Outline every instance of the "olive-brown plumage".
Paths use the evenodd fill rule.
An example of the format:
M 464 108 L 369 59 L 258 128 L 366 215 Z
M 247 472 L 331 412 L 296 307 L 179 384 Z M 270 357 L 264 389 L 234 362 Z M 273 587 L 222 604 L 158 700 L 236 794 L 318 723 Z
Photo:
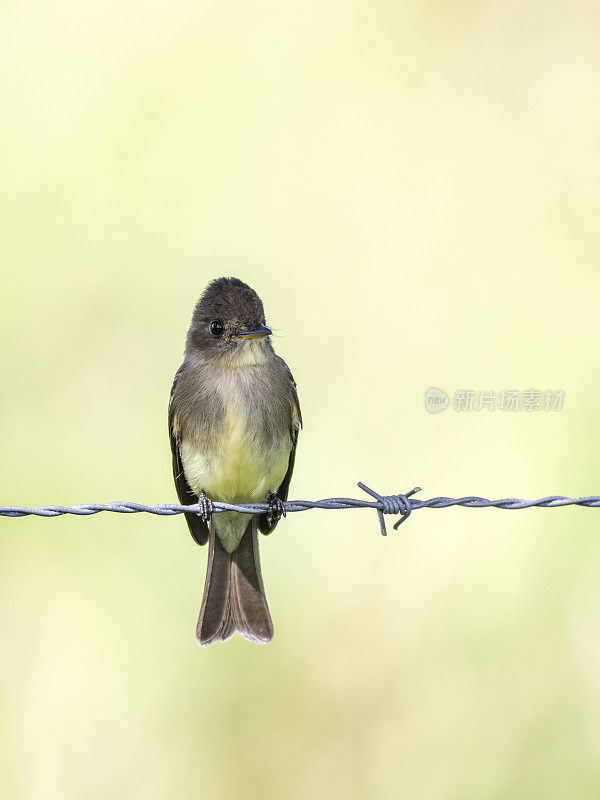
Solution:
M 262 581 L 256 531 L 270 533 L 277 523 L 279 503 L 287 498 L 301 417 L 295 383 L 287 365 L 273 350 L 261 300 L 249 286 L 235 278 L 220 278 L 210 283 L 195 308 L 186 342 L 184 361 L 175 376 L 169 406 L 169 428 L 176 488 L 181 504 L 196 504 L 199 498 L 231 503 L 270 502 L 272 513 L 258 516 L 229 512 L 214 513 L 209 522 L 190 512 L 185 515 L 191 534 L 198 544 L 209 542 L 209 555 L 204 595 L 196 634 L 200 645 L 229 638 L 236 629 L 247 639 L 266 644 L 272 638 L 273 628 Z

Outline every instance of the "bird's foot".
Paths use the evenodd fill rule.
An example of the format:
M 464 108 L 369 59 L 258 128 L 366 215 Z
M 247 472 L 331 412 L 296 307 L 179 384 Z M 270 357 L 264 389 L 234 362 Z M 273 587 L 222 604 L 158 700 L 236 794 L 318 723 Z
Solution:
M 281 518 L 286 516 L 286 512 L 282 500 L 275 494 L 271 494 L 268 499 L 268 503 L 269 507 L 267 513 L 267 521 L 269 526 L 271 526 L 278 522 Z
M 198 503 L 200 510 L 198 513 L 203 522 L 208 523 L 212 517 L 213 511 L 213 505 L 210 499 L 202 492 L 198 499 Z

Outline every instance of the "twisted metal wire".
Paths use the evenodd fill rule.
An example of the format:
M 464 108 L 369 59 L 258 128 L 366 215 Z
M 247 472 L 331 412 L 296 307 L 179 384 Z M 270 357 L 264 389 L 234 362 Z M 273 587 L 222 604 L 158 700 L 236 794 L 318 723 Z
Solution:
M 459 498 L 437 497 L 426 500 L 419 500 L 411 497 L 421 489 L 417 487 L 404 494 L 381 495 L 360 481 L 357 485 L 375 499 L 331 498 L 316 501 L 298 500 L 288 500 L 283 503 L 284 513 L 298 512 L 316 508 L 331 509 L 370 508 L 377 511 L 381 534 L 387 535 L 384 515 L 401 515 L 394 525 L 394 530 L 407 519 L 411 512 L 423 508 L 437 509 L 458 506 L 470 508 L 494 508 L 513 510 L 535 507 L 552 508 L 572 505 L 595 508 L 600 506 L 600 496 L 570 497 L 555 495 L 532 500 L 509 498 L 494 500 L 473 496 Z M 29 516 L 54 517 L 67 514 L 85 516 L 105 511 L 119 513 L 147 513 L 164 516 L 174 516 L 185 512 L 200 513 L 200 505 L 157 504 L 149 505 L 128 501 L 115 501 L 106 503 L 94 503 L 69 506 L 48 505 L 36 507 L 16 506 L 0 506 L 0 516 L 13 517 Z M 236 511 L 241 513 L 260 514 L 269 511 L 269 503 L 231 504 L 213 501 L 213 512 Z

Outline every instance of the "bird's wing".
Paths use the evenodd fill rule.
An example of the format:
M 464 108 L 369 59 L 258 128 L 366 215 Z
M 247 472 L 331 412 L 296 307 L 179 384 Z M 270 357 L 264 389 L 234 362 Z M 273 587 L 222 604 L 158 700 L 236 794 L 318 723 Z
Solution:
M 281 484 L 276 494 L 284 502 L 287 498 L 291 479 L 294 467 L 296 448 L 299 431 L 302 426 L 302 419 L 298 396 L 296 387 L 296 383 L 289 368 L 284 360 L 277 356 L 277 358 L 288 377 L 291 385 L 292 403 L 292 410 L 290 432 L 291 444 L 291 448 L 289 457 L 288 468 Z M 267 534 L 271 533 L 277 524 L 277 519 L 269 525 L 267 513 L 259 515 L 258 524 L 259 529 L 263 534 Z
M 186 479 L 182 463 L 179 445 L 176 409 L 174 399 L 177 385 L 185 366 L 183 364 L 176 373 L 169 400 L 168 420 L 172 457 L 173 476 L 179 500 L 182 505 L 190 505 L 198 502 L 198 497 L 191 489 Z M 190 512 L 184 513 L 192 537 L 201 546 L 208 541 L 209 533 L 208 524 L 201 519 L 198 515 Z

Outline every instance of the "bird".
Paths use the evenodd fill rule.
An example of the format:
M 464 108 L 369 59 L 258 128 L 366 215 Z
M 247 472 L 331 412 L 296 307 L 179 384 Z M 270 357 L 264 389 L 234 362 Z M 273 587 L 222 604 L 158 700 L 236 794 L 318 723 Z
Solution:
M 184 359 L 175 376 L 169 400 L 168 420 L 174 482 L 181 505 L 198 504 L 199 512 L 184 512 L 192 538 L 200 545 L 209 544 L 205 585 L 195 638 L 203 646 L 229 639 L 236 631 L 250 641 L 265 645 L 273 639 L 274 629 L 263 584 L 258 545 L 258 531 L 270 535 L 283 515 L 294 466 L 298 436 L 302 423 L 296 383 L 286 362 L 275 353 L 271 340 L 272 331 L 266 324 L 263 304 L 257 292 L 237 277 L 222 277 L 211 281 L 195 305 L 185 344 Z M 258 515 L 231 511 L 213 512 L 213 501 L 235 504 L 254 502 L 268 504 L 268 510 Z

